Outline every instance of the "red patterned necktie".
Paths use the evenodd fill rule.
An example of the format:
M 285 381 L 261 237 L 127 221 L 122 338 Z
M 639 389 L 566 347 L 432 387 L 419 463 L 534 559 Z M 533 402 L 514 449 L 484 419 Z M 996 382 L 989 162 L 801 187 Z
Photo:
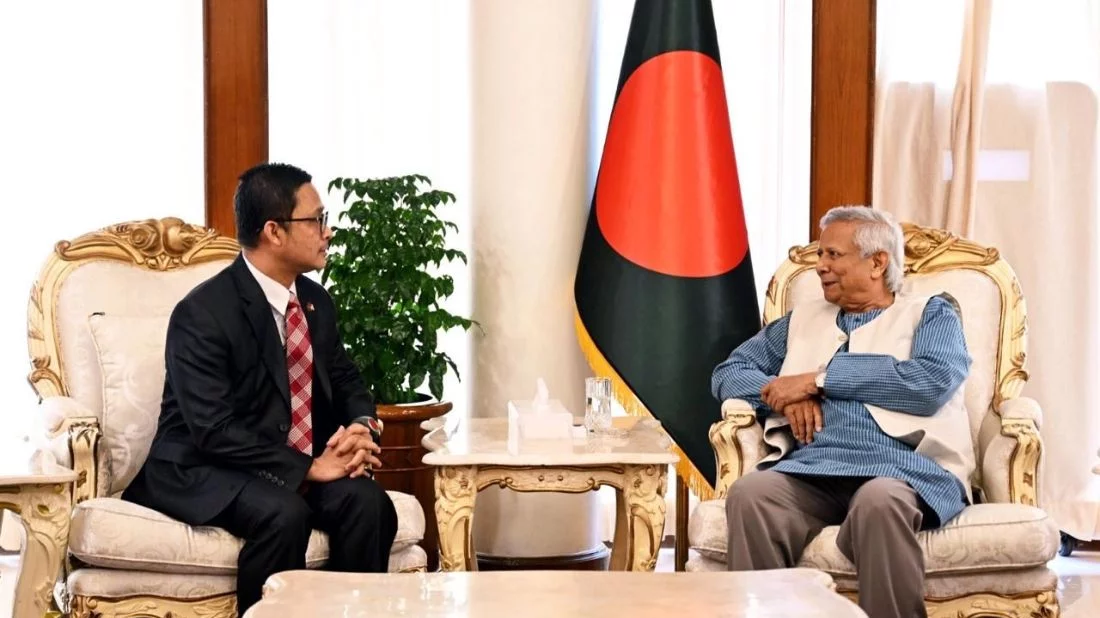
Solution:
M 287 444 L 312 457 L 312 422 L 311 417 L 312 399 L 313 353 L 308 327 L 301 307 L 296 296 L 291 294 L 286 313 L 286 355 L 291 403 L 291 427 L 288 434 Z

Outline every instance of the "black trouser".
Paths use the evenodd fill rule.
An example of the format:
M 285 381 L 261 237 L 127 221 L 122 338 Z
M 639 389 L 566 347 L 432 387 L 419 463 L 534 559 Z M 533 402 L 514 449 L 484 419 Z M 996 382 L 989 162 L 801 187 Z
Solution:
M 334 482 L 311 484 L 303 495 L 259 479 L 248 483 L 226 509 L 210 521 L 209 525 L 220 527 L 244 541 L 238 560 L 237 591 L 239 616 L 261 598 L 263 584 L 269 576 L 279 572 L 305 568 L 305 556 L 311 530 L 315 528 L 329 534 L 329 557 L 326 570 L 347 572 L 382 573 L 387 571 L 390 551 L 397 531 L 397 516 L 392 501 L 382 488 L 372 479 L 361 477 L 355 479 L 345 478 Z

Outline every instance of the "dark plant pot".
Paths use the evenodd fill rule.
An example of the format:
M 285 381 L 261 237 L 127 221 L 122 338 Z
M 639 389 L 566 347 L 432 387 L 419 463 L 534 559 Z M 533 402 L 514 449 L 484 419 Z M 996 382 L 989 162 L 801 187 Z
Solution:
M 429 396 L 421 395 L 423 401 L 403 404 L 377 404 L 377 415 L 384 425 L 381 443 L 382 451 L 380 458 L 384 466 L 375 473 L 375 478 L 384 489 L 415 495 L 424 511 L 426 525 L 424 538 L 420 544 L 427 554 L 429 571 L 438 570 L 438 534 L 435 515 L 434 474 L 432 467 L 421 463 L 426 450 L 420 443 L 426 432 L 420 428 L 421 422 L 444 415 L 452 409 L 453 403 L 446 401 L 436 401 Z

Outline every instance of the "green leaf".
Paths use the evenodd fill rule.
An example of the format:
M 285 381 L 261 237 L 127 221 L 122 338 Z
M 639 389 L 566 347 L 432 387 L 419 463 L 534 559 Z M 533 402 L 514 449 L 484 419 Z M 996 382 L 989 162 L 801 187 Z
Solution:
M 429 390 L 433 397 L 434 397 L 438 400 L 442 400 L 443 390 L 443 374 L 434 373 L 429 376 Z
M 438 348 L 439 334 L 456 327 L 468 330 L 476 322 L 441 309 L 441 302 L 455 292 L 453 276 L 435 271 L 444 263 L 459 260 L 467 264 L 466 254 L 448 246 L 447 233 L 459 231 L 456 225 L 439 217 L 438 208 L 457 200 L 452 193 L 431 188 L 431 181 L 426 176 L 416 174 L 385 178 L 335 178 L 329 184 L 329 191 L 343 189 L 345 208 L 337 218 L 330 243 L 331 253 L 321 276 L 338 310 L 341 340 L 375 398 L 382 403 L 408 403 L 418 398 L 415 390 L 425 383 L 433 396 L 441 399 L 444 379 L 449 369 L 461 380 L 456 364 Z

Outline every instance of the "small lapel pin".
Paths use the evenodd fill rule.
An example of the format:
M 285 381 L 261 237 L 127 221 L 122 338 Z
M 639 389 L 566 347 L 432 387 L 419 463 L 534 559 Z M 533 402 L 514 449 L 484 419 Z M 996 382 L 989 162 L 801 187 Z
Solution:
M 306 309 L 308 312 L 312 312 L 314 311 L 314 307 L 313 303 L 307 303 L 306 305 Z

